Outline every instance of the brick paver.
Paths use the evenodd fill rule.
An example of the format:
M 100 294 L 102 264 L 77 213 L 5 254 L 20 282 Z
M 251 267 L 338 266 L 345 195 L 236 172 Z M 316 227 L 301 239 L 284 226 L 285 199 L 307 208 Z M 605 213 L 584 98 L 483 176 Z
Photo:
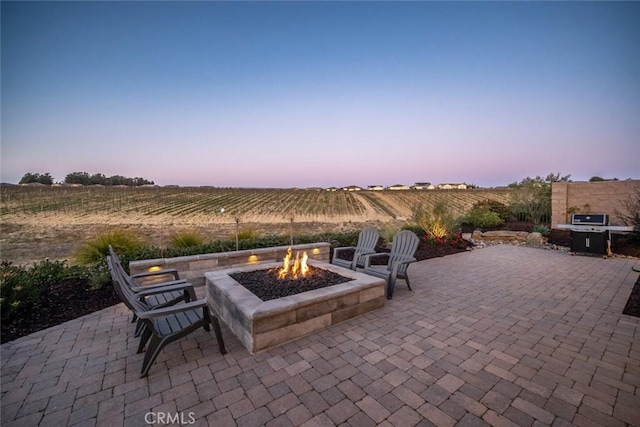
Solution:
M 406 425 L 572 425 L 640 426 L 640 321 L 621 313 L 638 274 L 630 269 L 639 261 L 619 258 L 606 259 L 500 244 L 476 251 L 414 263 L 410 268 L 413 293 L 400 280 L 392 299 L 384 308 L 263 353 L 250 355 L 223 324 L 228 353 L 220 356 L 213 335 L 202 330 L 165 348 L 147 378 L 139 379 L 142 356 L 135 353 L 137 344 L 129 314 L 122 304 L 1 345 L 1 421 L 3 426 L 67 425 L 152 425 L 176 424 L 256 426 L 269 425 L 331 426 Z

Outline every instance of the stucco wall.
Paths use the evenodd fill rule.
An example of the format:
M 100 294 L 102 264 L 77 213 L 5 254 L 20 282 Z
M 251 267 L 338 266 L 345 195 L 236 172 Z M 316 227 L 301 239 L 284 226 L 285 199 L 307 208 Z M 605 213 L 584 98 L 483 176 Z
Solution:
M 610 225 L 624 225 L 616 214 L 616 210 L 623 210 L 622 203 L 640 191 L 640 180 L 627 180 L 621 181 L 577 182 L 561 182 L 552 184 L 552 213 L 551 224 L 552 228 L 556 228 L 557 224 L 565 224 L 570 223 L 571 213 L 597 213 L 610 215 Z

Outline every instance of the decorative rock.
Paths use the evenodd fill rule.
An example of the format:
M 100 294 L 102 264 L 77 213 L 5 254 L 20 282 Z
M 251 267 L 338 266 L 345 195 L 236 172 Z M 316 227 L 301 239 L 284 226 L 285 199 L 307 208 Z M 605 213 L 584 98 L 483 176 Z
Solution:
M 473 231 L 471 238 L 474 240 L 482 240 L 482 238 L 483 234 L 481 230 L 477 230 L 477 229 Z
M 538 247 L 543 246 L 544 243 L 542 234 L 538 232 L 533 232 L 528 234 L 526 241 L 528 247 L 529 246 Z
M 525 232 L 504 230 L 498 230 L 494 231 L 488 231 L 481 234 L 481 239 L 486 240 L 514 241 L 525 242 L 529 233 Z

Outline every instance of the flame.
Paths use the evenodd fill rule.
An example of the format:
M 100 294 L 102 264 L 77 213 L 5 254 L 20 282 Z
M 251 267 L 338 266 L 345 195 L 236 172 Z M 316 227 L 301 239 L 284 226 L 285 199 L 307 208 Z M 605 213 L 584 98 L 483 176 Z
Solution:
M 278 272 L 278 278 L 283 279 L 289 276 L 295 279 L 301 276 L 305 276 L 309 271 L 309 267 L 307 262 L 308 258 L 306 250 L 300 258 L 300 252 L 297 252 L 292 266 L 291 264 L 292 254 L 292 249 L 293 248 L 289 247 L 286 255 L 283 259 L 283 265 Z
M 278 278 L 282 279 L 286 277 L 289 271 L 290 265 L 290 261 L 292 253 L 292 250 L 290 246 L 287 251 L 287 253 L 283 260 L 283 267 L 279 270 L 278 274 Z

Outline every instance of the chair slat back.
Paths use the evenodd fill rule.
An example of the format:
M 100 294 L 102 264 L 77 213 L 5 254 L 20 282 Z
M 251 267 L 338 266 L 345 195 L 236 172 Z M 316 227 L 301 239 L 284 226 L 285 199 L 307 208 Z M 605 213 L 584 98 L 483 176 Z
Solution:
M 359 254 L 366 253 L 370 253 L 374 251 L 376 246 L 379 239 L 379 234 L 377 230 L 373 227 L 366 227 L 360 232 L 356 246 L 355 254 Z
M 391 270 L 394 263 L 400 260 L 404 260 L 408 257 L 412 257 L 414 256 L 419 244 L 419 238 L 416 234 L 409 230 L 403 230 L 396 234 L 393 240 L 391 251 L 389 255 L 389 260 L 387 268 Z M 405 264 L 400 267 L 397 274 L 404 275 L 408 266 Z
M 131 280 L 122 267 L 121 264 L 116 261 L 110 256 L 107 256 L 107 262 L 108 266 L 116 293 L 129 309 L 135 313 L 147 311 L 149 308 L 147 304 L 140 300 L 132 290 L 130 285 L 128 283 L 127 279 Z

